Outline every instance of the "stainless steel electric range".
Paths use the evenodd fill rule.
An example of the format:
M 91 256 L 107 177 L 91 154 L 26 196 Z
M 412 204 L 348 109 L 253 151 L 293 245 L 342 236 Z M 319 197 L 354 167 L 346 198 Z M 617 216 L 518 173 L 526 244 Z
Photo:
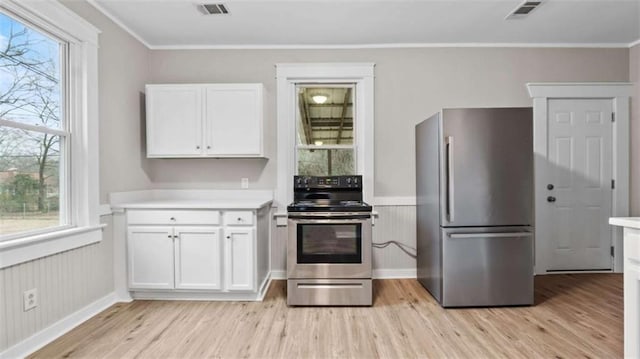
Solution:
M 294 201 L 288 208 L 287 279 L 287 304 L 293 306 L 368 306 L 372 304 L 372 263 L 371 259 L 372 237 L 371 206 L 364 202 L 362 196 L 362 176 L 328 176 L 322 177 L 294 176 Z

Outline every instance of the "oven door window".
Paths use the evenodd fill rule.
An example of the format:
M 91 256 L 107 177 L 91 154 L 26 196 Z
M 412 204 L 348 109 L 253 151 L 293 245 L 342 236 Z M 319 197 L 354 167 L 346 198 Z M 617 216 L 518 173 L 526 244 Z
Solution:
M 297 263 L 362 263 L 362 231 L 361 224 L 298 224 L 297 233 Z

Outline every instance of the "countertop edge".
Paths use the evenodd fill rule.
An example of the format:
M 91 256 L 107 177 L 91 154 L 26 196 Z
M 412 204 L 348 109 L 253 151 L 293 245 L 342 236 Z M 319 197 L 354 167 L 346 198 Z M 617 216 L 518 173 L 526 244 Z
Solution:
M 609 218 L 609 224 L 628 228 L 640 229 L 640 217 L 613 217 Z
M 191 201 L 172 200 L 158 201 L 146 201 L 126 203 L 117 204 L 112 206 L 113 209 L 208 209 L 231 210 L 239 209 L 252 210 L 256 210 L 269 205 L 274 202 L 271 200 L 258 200 L 254 201 L 240 200 L 236 201 L 232 200 L 213 200 Z

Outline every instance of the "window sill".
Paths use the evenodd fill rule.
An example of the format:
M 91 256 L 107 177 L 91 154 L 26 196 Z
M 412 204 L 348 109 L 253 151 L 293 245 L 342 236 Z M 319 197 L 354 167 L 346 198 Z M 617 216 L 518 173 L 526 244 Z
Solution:
M 11 240 L 0 242 L 0 269 L 47 256 L 66 251 L 98 242 L 102 240 L 102 230 L 106 225 L 99 225 L 95 226 L 91 226 L 67 229 Z

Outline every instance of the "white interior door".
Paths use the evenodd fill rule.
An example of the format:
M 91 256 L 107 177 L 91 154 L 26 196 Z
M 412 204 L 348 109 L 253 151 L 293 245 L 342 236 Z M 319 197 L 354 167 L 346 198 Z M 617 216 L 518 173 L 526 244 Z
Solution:
M 547 175 L 548 183 L 537 190 L 546 192 L 546 202 L 535 205 L 546 207 L 547 221 L 537 225 L 548 225 L 549 253 L 548 271 L 593 270 L 611 270 L 612 258 L 610 253 L 611 241 L 611 231 L 607 221 L 612 212 L 612 164 L 613 160 L 612 143 L 612 101 L 601 99 L 558 99 L 548 101 L 548 158 Z

